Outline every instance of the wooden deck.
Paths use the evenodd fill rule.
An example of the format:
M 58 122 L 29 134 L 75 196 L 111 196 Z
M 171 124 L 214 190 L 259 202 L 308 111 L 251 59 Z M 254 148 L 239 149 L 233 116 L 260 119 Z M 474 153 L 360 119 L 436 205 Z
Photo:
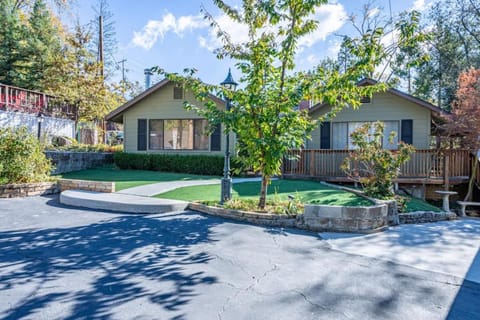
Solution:
M 453 184 L 459 184 L 467 181 L 471 170 L 472 158 L 468 150 L 440 150 L 428 149 L 426 150 L 416 150 L 409 161 L 403 165 L 400 170 L 400 175 L 397 181 L 399 183 L 412 184 L 428 184 L 441 185 L 446 183 Z M 285 158 L 283 166 L 283 176 L 292 178 L 296 177 L 335 182 L 350 182 L 352 181 L 340 167 L 344 160 L 349 155 L 349 150 L 325 150 L 317 149 L 315 150 L 291 150 Z
M 77 120 L 77 109 L 73 106 L 65 103 L 56 97 L 43 93 L 6 85 L 0 83 L 0 110 L 12 112 L 17 112 L 47 116 L 58 118 L 65 118 L 73 120 Z

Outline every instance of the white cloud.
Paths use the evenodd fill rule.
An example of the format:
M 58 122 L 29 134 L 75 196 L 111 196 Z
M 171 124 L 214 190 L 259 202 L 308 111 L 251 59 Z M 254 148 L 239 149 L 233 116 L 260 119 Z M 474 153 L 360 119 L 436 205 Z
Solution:
M 328 45 L 327 53 L 329 57 L 336 58 L 341 48 L 341 43 L 342 43 L 339 39 L 335 39 L 328 42 L 329 46 Z
M 197 29 L 206 29 L 210 25 L 201 15 L 193 16 L 181 16 L 177 18 L 171 13 L 167 12 L 160 20 L 152 20 L 148 21 L 141 31 L 135 32 L 132 41 L 133 46 L 151 49 L 157 41 L 161 40 L 170 32 L 174 33 L 181 37 L 187 32 L 193 32 Z M 330 34 L 337 31 L 344 25 L 347 15 L 343 6 L 337 2 L 323 5 L 317 9 L 312 18 L 318 21 L 318 28 L 312 33 L 299 40 L 298 54 L 306 48 L 311 47 L 317 43 L 325 40 Z M 236 43 L 240 43 L 248 41 L 248 27 L 232 20 L 225 13 L 214 18 L 219 27 L 230 35 L 231 39 Z M 200 46 L 210 51 L 221 46 L 221 41 L 218 37 L 216 29 L 208 28 L 208 34 L 198 35 L 198 42 Z
M 430 7 L 432 2 L 431 1 L 419 0 L 415 0 L 411 9 L 414 10 L 421 12 L 422 12 L 429 8 Z
M 235 43 L 240 43 L 248 41 L 248 28 L 246 25 L 235 22 L 230 17 L 224 14 L 214 18 L 220 29 L 226 32 L 230 35 L 231 40 Z M 199 42 L 200 46 L 212 51 L 222 45 L 221 40 L 218 38 L 216 29 L 210 28 L 208 34 L 208 38 L 202 37 L 199 38 Z
M 323 5 L 317 9 L 315 13 L 313 18 L 318 21 L 318 28 L 312 33 L 303 38 L 299 42 L 300 46 L 310 47 L 314 45 L 319 42 L 324 41 L 331 34 L 339 30 L 344 24 L 346 22 L 347 14 L 342 4 L 336 4 L 329 4 Z
M 171 13 L 167 12 L 162 18 L 161 20 L 149 20 L 140 32 L 135 32 L 132 41 L 134 46 L 141 47 L 148 50 L 152 48 L 159 39 L 163 39 L 168 32 L 172 32 L 181 37 L 187 31 L 192 31 L 195 29 L 204 28 L 209 25 L 203 18 L 202 16 L 182 16 L 177 18 Z

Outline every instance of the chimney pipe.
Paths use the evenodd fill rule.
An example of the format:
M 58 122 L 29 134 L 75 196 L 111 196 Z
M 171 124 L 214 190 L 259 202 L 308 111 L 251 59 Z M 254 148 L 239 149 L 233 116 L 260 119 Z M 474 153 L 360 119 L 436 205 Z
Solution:
M 145 90 L 149 89 L 151 85 L 151 77 L 153 74 L 151 68 L 146 68 L 145 70 L 144 68 L 145 82 Z

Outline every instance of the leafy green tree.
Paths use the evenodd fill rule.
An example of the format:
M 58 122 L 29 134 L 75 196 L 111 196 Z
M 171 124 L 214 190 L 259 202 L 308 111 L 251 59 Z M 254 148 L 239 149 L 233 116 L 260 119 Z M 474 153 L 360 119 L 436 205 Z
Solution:
M 432 38 L 423 49 L 430 55 L 430 61 L 417 67 L 413 85 L 414 94 L 427 100 L 434 101 L 444 109 L 449 110 L 454 102 L 457 89 L 457 80 L 460 74 L 470 68 L 480 68 L 480 16 L 480 2 L 471 0 L 442 0 L 435 3 L 425 17 L 425 28 L 431 29 Z
M 55 72 L 51 72 L 48 76 L 47 81 L 50 85 L 47 91 L 53 94 L 69 104 L 76 106 L 79 120 L 87 121 L 100 120 L 109 112 L 122 103 L 124 100 L 119 91 L 114 89 L 118 87 L 116 86 L 103 83 L 103 79 L 98 73 L 99 65 L 95 57 L 88 49 L 90 39 L 90 32 L 86 29 L 77 24 L 73 33 L 67 35 L 66 42 L 62 50 L 63 54 L 62 58 L 56 61 Z
M 35 0 L 29 19 L 29 34 L 27 39 L 28 43 L 28 52 L 30 64 L 29 70 L 26 76 L 26 83 L 21 87 L 44 91 L 47 85 L 45 82 L 45 75 L 51 72 L 56 60 L 60 58 L 62 44 L 61 42 L 60 31 L 54 21 L 54 19 L 43 0 Z
M 342 168 L 353 180 L 361 184 L 366 195 L 370 197 L 381 199 L 388 199 L 394 197 L 394 181 L 399 175 L 401 165 L 410 159 L 410 155 L 414 150 L 413 146 L 400 142 L 398 145 L 398 150 L 394 151 L 383 148 L 382 143 L 384 139 L 384 124 L 381 122 L 367 123 L 353 132 L 351 136 L 354 149 L 343 163 Z M 389 139 L 392 144 L 396 133 L 392 132 Z
M 0 0 L 0 82 L 10 85 L 20 86 L 25 83 L 28 72 L 28 45 L 26 38 L 28 33 L 25 24 L 22 22 L 21 13 L 16 7 L 16 1 L 12 0 Z
M 234 92 L 218 86 L 204 84 L 195 77 L 195 70 L 186 70 L 186 75 L 166 74 L 167 77 L 193 91 L 197 98 L 204 101 L 205 106 L 186 105 L 210 121 L 212 125 L 222 122 L 228 131 L 234 131 L 241 144 L 236 145 L 243 162 L 254 170 L 263 174 L 258 205 L 261 210 L 265 207 L 267 188 L 273 175 L 280 174 L 283 158 L 287 150 L 302 147 L 316 123 L 308 115 L 306 111 L 297 111 L 295 107 L 303 100 L 323 101 L 333 106 L 331 116 L 345 106 L 359 107 L 361 97 L 372 95 L 376 91 L 385 89 L 383 85 L 360 87 L 356 85 L 358 79 L 364 74 L 373 71 L 379 55 L 373 39 L 377 39 L 376 33 L 357 42 L 353 38 L 348 48 L 352 53 L 362 58 L 357 60 L 343 73 L 339 73 L 336 67 L 328 64 L 319 66 L 305 72 L 295 72 L 294 58 L 298 48 L 300 39 L 307 36 L 318 27 L 318 21 L 311 19 L 313 12 L 328 2 L 324 0 L 289 0 L 263 1 L 245 0 L 239 10 L 220 0 L 214 0 L 215 4 L 235 22 L 248 26 L 249 41 L 240 44 L 234 43 L 226 30 L 222 30 L 210 14 L 206 11 L 206 18 L 211 22 L 223 44 L 216 52 L 218 59 L 229 58 L 235 60 L 242 75 L 240 80 L 242 88 Z M 216 92 L 232 100 L 233 107 L 230 111 L 218 110 L 215 103 L 208 98 L 210 92 Z

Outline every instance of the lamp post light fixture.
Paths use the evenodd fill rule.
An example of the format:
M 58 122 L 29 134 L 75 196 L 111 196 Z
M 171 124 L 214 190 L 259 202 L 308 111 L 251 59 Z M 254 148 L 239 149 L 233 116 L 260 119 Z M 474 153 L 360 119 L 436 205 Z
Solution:
M 225 146 L 225 154 L 223 176 L 221 184 L 221 195 L 220 204 L 224 204 L 224 202 L 231 199 L 232 191 L 232 179 L 230 175 L 230 144 L 229 133 L 228 130 L 225 134 L 226 141 Z M 225 80 L 220 84 L 225 88 L 234 92 L 238 84 L 234 81 L 230 70 L 229 68 L 228 74 Z M 231 101 L 229 97 L 226 97 L 226 111 L 229 112 L 231 108 Z
M 42 123 L 44 119 L 42 113 L 38 113 L 37 118 L 37 125 L 38 123 L 37 130 L 37 137 L 40 142 L 41 136 Z

